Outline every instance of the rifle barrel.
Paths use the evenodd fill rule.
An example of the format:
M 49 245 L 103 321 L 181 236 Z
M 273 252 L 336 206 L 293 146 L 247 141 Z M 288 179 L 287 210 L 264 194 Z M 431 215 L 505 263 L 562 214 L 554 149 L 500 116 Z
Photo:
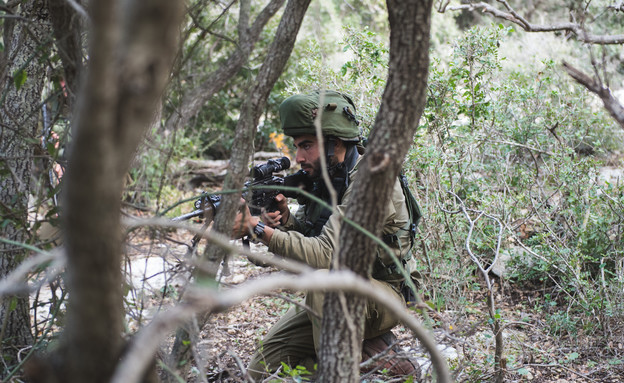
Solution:
M 199 209 L 192 212 L 179 216 L 172 218 L 172 221 L 181 221 L 186 220 L 199 216 L 203 215 L 204 211 L 203 209 Z

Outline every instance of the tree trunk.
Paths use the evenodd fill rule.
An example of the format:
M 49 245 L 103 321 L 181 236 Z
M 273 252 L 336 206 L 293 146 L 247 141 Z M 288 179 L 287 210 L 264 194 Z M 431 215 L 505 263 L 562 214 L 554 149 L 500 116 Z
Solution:
M 225 180 L 223 190 L 241 190 L 249 171 L 248 165 L 251 160 L 254 149 L 253 143 L 259 119 L 264 109 L 271 90 L 281 74 L 292 51 L 300 27 L 311 0 L 289 0 L 266 58 L 242 106 L 234 140 L 232 146 L 232 153 L 230 161 L 230 168 Z M 236 194 L 224 195 L 216 217 L 214 230 L 229 235 L 239 206 L 240 193 Z M 224 255 L 217 246 L 209 245 L 206 249 L 205 255 L 213 264 L 214 275 Z
M 362 160 L 357 181 L 354 185 L 353 196 L 346 216 L 377 236 L 381 233 L 384 215 L 383 207 L 388 199 L 416 130 L 426 101 L 426 86 L 429 62 L 429 37 L 432 0 L 387 0 L 390 28 L 390 52 L 389 75 L 381 106 L 371 133 L 367 152 Z M 322 325 L 320 360 L 320 382 L 358 382 L 365 300 L 355 296 L 333 293 L 326 295 Z M 339 268 L 348 268 L 360 275 L 370 277 L 374 260 L 375 244 L 366 236 L 348 225 L 344 225 L 340 237 Z
M 39 108 L 45 74 L 45 69 L 40 60 L 49 48 L 44 44 L 51 29 L 45 2 L 37 1 L 25 1 L 18 13 L 28 21 L 20 21 L 14 24 L 12 30 L 5 33 L 6 49 L 5 53 L 6 65 L 0 92 L 3 98 L 0 105 L 0 214 L 2 221 L 0 227 L 0 237 L 19 243 L 26 243 L 29 239 L 29 232 L 27 211 L 31 185 L 31 171 L 33 163 L 33 151 L 37 144 Z M 17 360 L 16 356 L 19 350 L 31 344 L 32 340 L 29 312 L 29 297 L 26 295 L 6 298 L 0 304 L 0 340 L 5 366 L 13 366 Z M 18 246 L 0 241 L 0 279 L 15 269 L 27 255 L 26 251 Z
M 74 131 L 68 169 L 65 175 L 63 220 L 67 258 L 67 284 L 69 295 L 66 326 L 61 339 L 61 347 L 51 356 L 55 361 L 38 369 L 47 373 L 31 377 L 31 381 L 108 382 L 119 359 L 122 347 L 123 315 L 121 281 L 121 252 L 120 197 L 122 190 L 122 181 L 139 142 L 152 119 L 169 75 L 177 46 L 182 9 L 181 1 L 161 0 L 138 0 L 134 1 L 91 1 L 89 11 L 92 28 L 89 55 L 88 73 L 81 91 L 80 104 L 73 127 Z
M 239 31 L 245 31 L 244 35 L 239 36 L 239 40 L 238 49 L 229 56 L 223 65 L 222 65 L 208 77 L 208 79 L 184 96 L 176 113 L 171 115 L 167 121 L 166 128 L 172 130 L 179 126 L 186 126 L 189 120 L 193 118 L 213 95 L 223 88 L 232 77 L 236 75 L 247 61 L 266 24 L 272 17 L 282 6 L 285 0 L 272 0 L 262 11 L 251 26 L 246 25 L 246 20 L 248 16 L 243 12 L 241 15 L 242 19 L 239 22 Z
M 241 190 L 248 173 L 248 165 L 252 157 L 254 149 L 253 144 L 257 125 L 271 90 L 281 74 L 294 47 L 297 35 L 308 7 L 311 0 L 289 0 L 266 58 L 257 76 L 254 84 L 249 91 L 242 107 L 233 144 L 229 170 L 224 183 L 223 190 Z M 237 193 L 223 196 L 214 224 L 213 230 L 228 235 L 231 231 L 234 219 L 237 213 L 241 194 Z M 207 244 L 204 253 L 204 258 L 209 264 L 207 273 L 201 273 L 200 278 L 215 279 L 220 265 L 226 255 L 225 251 L 215 244 Z M 184 344 L 189 344 L 189 334 L 183 329 L 178 329 L 170 357 L 170 362 L 179 365 L 181 361 L 190 359 L 190 348 Z M 190 363 L 185 363 L 181 375 L 185 377 L 185 371 L 189 368 Z M 199 328 L 203 327 L 205 321 L 201 321 Z

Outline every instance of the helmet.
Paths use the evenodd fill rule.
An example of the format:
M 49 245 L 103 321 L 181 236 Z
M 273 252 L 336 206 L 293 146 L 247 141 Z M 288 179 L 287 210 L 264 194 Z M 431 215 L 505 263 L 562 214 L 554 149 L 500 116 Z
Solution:
M 348 142 L 360 142 L 360 135 L 359 122 L 356 118 L 354 104 L 350 97 L 339 92 L 327 90 L 322 92 L 316 91 L 309 94 L 294 95 L 286 99 L 279 107 L 279 111 L 282 128 L 285 134 L 289 136 L 297 136 L 305 134 L 316 134 L 314 122 L 318 112 L 321 94 L 323 98 L 323 104 L 321 120 L 321 129 L 324 136 L 333 136 Z

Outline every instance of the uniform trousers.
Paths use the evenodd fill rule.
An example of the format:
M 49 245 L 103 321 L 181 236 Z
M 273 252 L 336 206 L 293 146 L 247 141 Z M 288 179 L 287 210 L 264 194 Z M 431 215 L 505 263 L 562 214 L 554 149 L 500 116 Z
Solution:
M 320 341 L 321 320 L 301 307 L 292 308 L 270 329 L 252 358 L 248 370 L 251 377 L 257 380 L 279 368 L 283 362 L 292 367 L 299 365 L 305 367 L 309 372 L 314 372 L 314 366 L 317 361 L 317 351 Z M 364 331 L 364 339 L 369 339 L 385 333 L 389 331 L 398 324 L 397 318 L 384 307 L 369 299 L 366 308 L 366 315 Z M 313 309 L 316 313 L 322 313 L 324 292 L 309 292 L 306 297 L 306 305 Z M 396 298 L 403 299 L 397 288 L 388 282 L 370 279 L 376 289 L 381 289 Z

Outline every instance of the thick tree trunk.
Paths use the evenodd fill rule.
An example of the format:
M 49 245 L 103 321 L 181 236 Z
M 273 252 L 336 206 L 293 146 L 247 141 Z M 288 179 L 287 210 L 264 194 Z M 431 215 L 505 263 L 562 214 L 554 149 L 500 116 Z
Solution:
M 74 138 L 65 179 L 63 220 L 67 258 L 67 284 L 70 295 L 67 313 L 67 323 L 62 336 L 61 347 L 53 354 L 54 362 L 32 370 L 44 372 L 31 377 L 31 381 L 108 382 L 119 359 L 122 346 L 122 320 L 120 197 L 122 190 L 122 180 L 139 142 L 152 119 L 170 72 L 177 45 L 183 5 L 180 1 L 164 0 L 138 0 L 134 1 L 91 1 L 89 10 L 92 29 L 89 53 L 89 70 L 81 93 L 80 102 L 74 123 Z
M 354 186 L 352 201 L 347 211 L 347 216 L 375 235 L 380 235 L 384 220 L 383 201 L 387 201 L 402 165 L 403 159 L 413 140 L 426 100 L 425 95 L 429 61 L 429 37 L 432 0 L 387 0 L 388 11 L 391 31 L 390 46 L 389 76 L 379 112 L 371 134 L 368 147 L 359 170 L 358 181 Z M 320 382 L 358 382 L 365 300 L 355 296 L 333 293 L 326 296 L 323 315 L 320 357 Z M 375 245 L 368 237 L 348 225 L 343 225 L 340 239 L 339 268 L 348 268 L 360 275 L 370 277 L 374 256 Z
M 5 33 L 6 49 L 5 56 L 6 60 L 5 75 L 2 79 L 0 94 L 3 98 L 0 107 L 0 213 L 2 224 L 0 228 L 0 237 L 19 243 L 26 243 L 29 239 L 27 209 L 31 186 L 31 172 L 33 161 L 33 152 L 37 141 L 39 109 L 45 73 L 45 68 L 40 61 L 50 47 L 44 45 L 51 29 L 46 4 L 42 1 L 27 1 L 22 3 L 19 13 L 26 21 L 17 22 L 12 30 Z M 18 351 L 32 343 L 29 314 L 29 295 L 22 296 L 5 298 L 0 304 L 0 339 L 5 366 L 11 367 L 15 364 Z M 0 242 L 0 279 L 15 269 L 27 255 L 24 249 L 16 245 Z

